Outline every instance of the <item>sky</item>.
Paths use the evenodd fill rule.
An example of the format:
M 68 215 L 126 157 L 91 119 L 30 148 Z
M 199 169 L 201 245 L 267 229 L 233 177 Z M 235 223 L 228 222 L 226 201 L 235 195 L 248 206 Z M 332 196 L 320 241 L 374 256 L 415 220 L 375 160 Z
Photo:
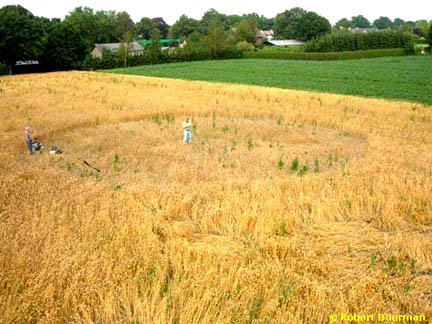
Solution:
M 383 15 L 392 19 L 401 18 L 406 21 L 410 20 L 414 21 L 422 19 L 432 20 L 432 0 L 418 0 L 413 2 L 401 0 L 359 0 L 355 1 L 349 0 L 296 0 L 288 1 L 274 0 L 269 2 L 263 1 L 239 0 L 219 0 L 215 1 L 201 0 L 180 0 L 176 1 L 168 0 L 157 1 L 123 0 L 55 0 L 17 0 L 13 1 L 5 0 L 0 0 L 0 7 L 7 5 L 21 5 L 37 16 L 41 16 L 49 18 L 63 18 L 77 6 L 86 6 L 96 10 L 103 10 L 126 11 L 136 23 L 143 17 L 162 17 L 171 26 L 183 14 L 196 19 L 200 19 L 206 10 L 213 8 L 224 14 L 242 14 L 255 12 L 270 18 L 283 11 L 296 7 L 300 7 L 309 11 L 313 11 L 326 18 L 333 24 L 342 18 L 349 18 L 360 14 L 364 16 L 371 22 Z

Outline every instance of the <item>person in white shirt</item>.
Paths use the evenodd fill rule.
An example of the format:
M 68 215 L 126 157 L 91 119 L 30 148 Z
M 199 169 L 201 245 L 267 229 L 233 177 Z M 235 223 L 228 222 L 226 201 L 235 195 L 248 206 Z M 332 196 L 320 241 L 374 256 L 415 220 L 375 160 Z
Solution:
M 192 124 L 189 118 L 190 117 L 186 117 L 186 121 L 185 121 L 182 123 L 184 136 L 183 137 L 183 144 L 185 145 L 188 140 L 189 144 L 192 144 L 192 132 L 191 127 L 192 129 Z

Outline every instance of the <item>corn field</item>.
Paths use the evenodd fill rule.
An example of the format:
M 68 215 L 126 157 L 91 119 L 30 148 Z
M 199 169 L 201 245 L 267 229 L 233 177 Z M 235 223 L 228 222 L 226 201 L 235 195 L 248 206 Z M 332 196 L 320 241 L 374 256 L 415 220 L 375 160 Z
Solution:
M 0 84 L 0 281 L 0 323 L 78 323 L 82 324 L 213 323 L 234 324 L 251 323 L 331 323 L 331 314 L 404 314 L 423 315 L 427 319 L 416 323 L 430 323 L 432 316 L 432 109 L 419 104 L 261 87 L 82 72 L 55 73 L 0 77 Z M 26 125 L 46 148 L 30 156 L 23 138 Z M 182 145 L 182 123 L 187 115 L 192 119 L 193 145 Z M 47 153 L 52 144 L 65 151 L 60 156 Z M 84 160 L 100 172 L 84 164 Z

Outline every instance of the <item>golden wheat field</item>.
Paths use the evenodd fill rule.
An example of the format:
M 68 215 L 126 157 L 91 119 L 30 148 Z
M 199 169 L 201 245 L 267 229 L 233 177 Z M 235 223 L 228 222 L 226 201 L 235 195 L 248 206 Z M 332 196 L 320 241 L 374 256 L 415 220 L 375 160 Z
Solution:
M 259 87 L 82 72 L 70 72 L 0 77 L 0 247 L 0 323 L 96 323 L 100 324 L 195 323 L 291 323 L 296 324 L 349 323 L 348 315 L 369 315 L 368 323 L 430 323 L 432 315 L 432 109 L 418 104 Z M 46 148 L 42 153 L 28 154 L 24 139 L 24 126 L 29 126 Z M 193 145 L 182 146 L 182 124 L 185 116 L 190 116 L 193 124 Z M 49 147 L 54 144 L 65 152 L 60 155 L 49 155 Z M 379 319 L 379 314 L 400 315 L 396 318 Z M 100 173 L 84 164 L 82 160 L 99 169 Z M 418 316 L 415 322 L 402 315 Z

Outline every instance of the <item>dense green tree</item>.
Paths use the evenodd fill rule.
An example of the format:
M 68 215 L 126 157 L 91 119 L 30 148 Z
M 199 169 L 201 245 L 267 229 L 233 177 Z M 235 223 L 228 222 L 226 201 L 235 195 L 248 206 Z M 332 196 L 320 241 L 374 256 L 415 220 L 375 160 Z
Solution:
M 329 21 L 325 18 L 319 15 L 314 12 L 307 12 L 302 18 L 299 23 L 298 27 L 299 39 L 307 41 L 328 33 L 330 33 L 331 29 L 331 25 Z
M 419 20 L 415 22 L 415 26 L 413 32 L 419 36 L 427 38 L 428 32 L 429 32 L 430 24 L 427 20 Z
M 309 40 L 327 33 L 331 31 L 331 25 L 327 19 L 313 12 L 308 12 L 303 9 L 297 7 L 279 14 L 276 17 L 274 30 L 277 38 L 305 40 Z
M 42 65 L 44 70 L 62 70 L 79 69 L 86 56 L 87 53 L 85 45 L 81 37 L 75 29 L 72 29 L 64 23 L 59 21 L 52 21 L 48 31 L 48 35 L 43 54 L 39 59 L 40 64 Z
M 73 28 L 82 38 L 88 52 L 90 52 L 93 48 L 95 43 L 105 43 L 118 42 L 121 35 L 118 34 L 117 23 L 117 15 L 112 11 L 99 11 L 94 14 L 93 9 L 86 7 L 77 7 L 65 17 L 64 22 L 69 28 Z
M 116 27 L 117 33 L 119 38 L 122 39 L 125 34 L 128 33 L 134 34 L 135 25 L 129 14 L 127 12 L 123 11 L 123 12 L 118 13 L 116 19 Z
M 237 15 L 227 15 L 226 18 L 226 23 L 227 29 L 233 28 L 234 27 L 244 20 L 241 16 Z
M 352 17 L 351 21 L 353 25 L 354 28 L 370 28 L 371 26 L 371 25 L 368 19 L 361 15 L 359 15 L 357 16 Z
M 204 13 L 204 14 L 200 22 L 200 25 L 199 30 L 201 34 L 206 35 L 209 33 L 210 29 L 217 25 L 224 31 L 229 29 L 227 16 L 224 14 L 220 13 L 214 9 L 213 8 L 208 10 Z
M 393 23 L 392 22 L 388 17 L 382 16 L 381 16 L 373 22 L 373 26 L 380 30 L 391 28 Z
M 161 38 L 159 29 L 158 28 L 154 28 L 154 29 L 152 32 L 152 36 L 151 40 L 152 42 L 149 49 L 150 53 L 150 58 L 152 62 L 157 62 L 159 58 L 161 55 L 161 45 L 159 42 Z
M 269 30 L 273 29 L 274 21 L 274 19 L 272 18 L 266 18 L 266 17 L 262 15 L 260 16 L 256 13 L 251 13 L 249 14 L 243 14 L 242 19 L 243 20 L 253 20 L 256 22 L 257 28 L 258 28 L 262 30 Z
M 0 62 L 6 64 L 11 72 L 17 60 L 33 60 L 38 58 L 43 53 L 46 36 L 44 29 L 44 25 L 43 21 L 36 18 L 30 11 L 19 5 L 10 5 L 0 8 Z
M 265 30 L 272 30 L 274 27 L 274 23 L 275 19 L 273 18 L 267 18 L 262 15 L 260 20 L 259 25 L 260 29 Z
M 403 19 L 399 18 L 395 18 L 392 24 L 392 25 L 394 29 L 398 29 L 398 30 L 402 29 L 402 28 L 405 23 L 405 21 Z
M 149 40 L 152 36 L 152 32 L 154 28 L 156 28 L 154 23 L 151 18 L 143 17 L 136 25 L 136 33 L 139 38 Z
M 84 42 L 86 47 L 89 52 L 94 48 L 94 44 L 98 42 L 98 23 L 93 12 L 93 9 L 86 7 L 77 7 L 65 17 L 64 22 L 69 28 L 73 28 L 76 32 L 80 34 Z
M 233 40 L 234 44 L 237 44 L 238 42 L 245 41 L 249 43 L 255 43 L 256 39 L 255 35 L 257 29 L 257 25 L 256 21 L 252 20 L 245 20 L 236 25 Z
M 412 21 L 407 21 L 407 23 L 406 21 L 404 25 L 403 23 L 402 30 L 403 32 L 407 32 L 412 33 L 415 26 L 415 23 Z
M 194 51 L 194 50 L 198 50 L 201 47 L 203 47 L 202 41 L 202 35 L 198 33 L 200 32 L 194 31 L 185 39 L 184 47 L 183 49 L 186 53 L 190 53 Z
M 202 41 L 205 47 L 214 55 L 219 51 L 224 50 L 228 47 L 227 42 L 227 36 L 220 24 L 219 25 L 217 21 L 211 21 L 208 31 L 208 34 L 202 38 Z
M 342 18 L 335 24 L 335 28 L 338 29 L 347 29 L 352 28 L 354 27 L 351 21 L 346 18 Z
M 299 26 L 301 18 L 307 13 L 304 9 L 297 7 L 292 9 L 284 11 L 283 13 L 279 13 L 275 18 L 275 23 L 274 27 L 275 37 L 283 39 L 295 39 L 299 38 L 299 34 L 297 30 L 298 24 Z
M 117 42 L 118 40 L 117 24 L 116 23 L 117 16 L 115 11 L 106 11 L 100 10 L 102 11 L 96 11 L 95 16 L 97 23 L 97 43 L 110 43 Z
M 165 39 L 168 37 L 169 29 L 170 26 L 166 23 L 162 17 L 155 17 L 157 18 L 153 18 L 152 20 L 155 25 L 156 29 L 158 29 L 160 34 L 159 36 L 164 39 Z
M 186 37 L 190 35 L 190 34 L 198 29 L 199 22 L 196 20 L 192 18 L 187 17 L 186 15 L 182 15 L 171 27 L 170 30 L 170 34 L 172 38 L 177 38 Z

